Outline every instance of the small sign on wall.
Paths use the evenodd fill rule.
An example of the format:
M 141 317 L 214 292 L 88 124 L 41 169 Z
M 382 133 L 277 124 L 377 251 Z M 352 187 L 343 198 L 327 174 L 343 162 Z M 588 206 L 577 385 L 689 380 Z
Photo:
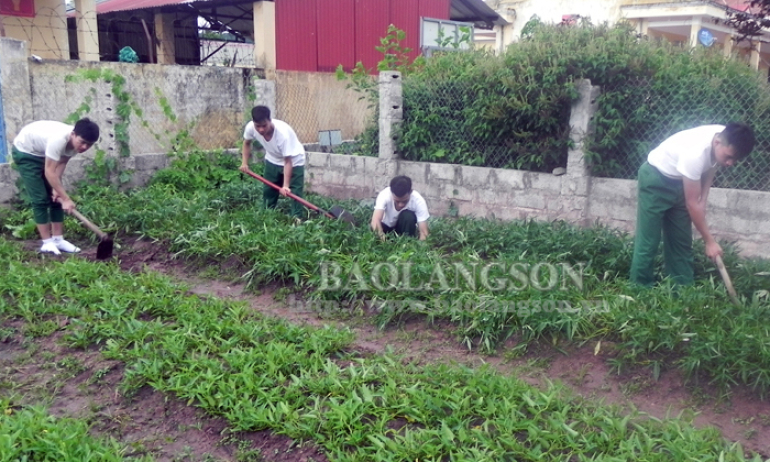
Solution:
M 34 0 L 0 0 L 0 15 L 12 16 L 35 17 Z

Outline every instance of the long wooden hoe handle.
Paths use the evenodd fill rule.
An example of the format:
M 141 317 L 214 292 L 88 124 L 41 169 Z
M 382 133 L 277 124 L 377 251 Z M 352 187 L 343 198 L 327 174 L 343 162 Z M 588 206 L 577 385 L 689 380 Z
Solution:
M 335 219 L 336 217 L 332 214 L 321 208 L 299 197 L 292 193 L 288 193 L 287 196 L 298 202 L 304 206 L 314 211 L 322 214 L 329 218 Z M 245 173 L 252 177 L 269 186 L 279 191 L 282 189 L 279 186 L 272 182 L 255 173 L 250 171 L 246 171 Z
M 107 238 L 107 234 L 99 229 L 99 228 L 86 218 L 78 211 L 73 209 L 70 213 L 78 219 L 92 231 L 98 235 L 102 239 Z
M 718 254 L 715 260 L 716 264 L 722 278 L 724 282 L 732 302 L 736 305 L 740 305 L 737 295 L 725 266 L 721 257 Z

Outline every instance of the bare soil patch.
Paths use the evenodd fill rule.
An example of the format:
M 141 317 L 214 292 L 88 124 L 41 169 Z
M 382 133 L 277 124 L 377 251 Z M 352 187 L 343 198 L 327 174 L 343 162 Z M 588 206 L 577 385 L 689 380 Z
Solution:
M 326 461 L 325 456 L 311 444 L 300 445 L 289 438 L 266 431 L 258 432 L 231 432 L 223 419 L 209 417 L 203 412 L 175 398 L 144 387 L 132 396 L 123 396 L 118 389 L 124 373 L 121 363 L 104 359 L 98 351 L 73 350 L 63 346 L 58 341 L 59 334 L 30 346 L 18 335 L 0 344 L 0 383 L 23 396 L 18 404 L 45 403 L 54 416 L 86 419 L 92 426 L 92 432 L 98 436 L 108 435 L 128 445 L 129 449 L 125 456 L 136 456 L 151 454 L 159 461 L 231 461 L 235 460 L 272 461 Z
M 616 346 L 606 341 L 598 349 L 595 341 L 584 343 L 535 344 L 521 358 L 507 354 L 516 343 L 514 338 L 494 356 L 480 355 L 465 348 L 452 333 L 451 325 L 431 324 L 417 318 L 383 330 L 372 325 L 365 316 L 325 317 L 284 301 L 287 290 L 277 285 L 263 288 L 257 293 L 246 291 L 243 282 L 226 275 L 238 273 L 241 260 L 233 256 L 222 268 L 190 264 L 176 258 L 161 246 L 144 241 L 122 242 L 122 248 L 116 252 L 120 266 L 127 271 L 157 271 L 187 284 L 194 295 L 242 300 L 261 313 L 299 324 L 346 326 L 356 333 L 355 349 L 362 354 L 377 354 L 392 351 L 403 356 L 404 360 L 419 363 L 457 363 L 473 367 L 489 364 L 504 374 L 515 376 L 535 386 L 544 386 L 549 382 L 559 383 L 576 395 L 629 409 L 636 409 L 658 418 L 682 416 L 698 426 L 715 426 L 727 439 L 740 442 L 746 449 L 770 458 L 770 404 L 747 387 L 735 387 L 726 395 L 703 380 L 686 382 L 680 371 L 673 368 L 662 370 L 656 381 L 650 368 L 616 371 L 608 360 L 616 354 Z M 326 461 L 324 454 L 311 443 L 298 443 L 270 432 L 230 433 L 224 421 L 207 416 L 192 406 L 147 388 L 128 398 L 115 392 L 123 374 L 120 364 L 105 361 L 97 351 L 71 351 L 55 342 L 37 342 L 34 355 L 19 335 L 0 343 L 0 384 L 13 384 L 13 389 L 33 400 L 42 396 L 51 396 L 51 410 L 58 415 L 85 417 L 93 422 L 95 434 L 109 434 L 141 451 L 151 452 L 160 460 L 241 460 L 248 451 L 260 449 L 264 461 Z M 68 361 L 80 363 L 83 369 L 60 384 Z M 75 258 L 95 259 L 94 249 L 86 249 Z M 28 243 L 27 248 L 36 251 L 36 244 Z M 212 271 L 223 278 L 210 279 Z M 54 392 L 39 393 L 41 387 Z

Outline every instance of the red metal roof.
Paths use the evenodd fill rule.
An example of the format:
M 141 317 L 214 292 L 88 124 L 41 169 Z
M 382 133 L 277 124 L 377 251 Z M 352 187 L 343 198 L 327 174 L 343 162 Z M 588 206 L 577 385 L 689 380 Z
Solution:
M 157 7 L 176 4 L 187 3 L 191 0 L 107 0 L 96 4 L 97 15 L 98 14 L 120 11 L 133 10 L 147 8 Z
M 721 3 L 730 8 L 736 10 L 744 12 L 752 10 L 751 9 L 749 0 L 721 0 L 720 4 Z

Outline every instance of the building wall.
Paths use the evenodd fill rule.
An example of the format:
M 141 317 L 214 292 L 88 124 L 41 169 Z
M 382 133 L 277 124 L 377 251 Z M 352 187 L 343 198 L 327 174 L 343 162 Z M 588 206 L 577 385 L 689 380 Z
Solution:
M 346 70 L 352 69 L 359 60 L 368 69 L 375 69 L 383 54 L 375 49 L 386 34 L 389 25 L 393 24 L 407 34 L 401 46 L 413 49 L 409 55 L 412 59 L 419 54 L 420 18 L 449 19 L 449 0 L 283 0 L 276 3 L 276 41 L 277 69 L 285 70 L 332 72 L 341 63 Z
M 7 37 L 29 42 L 28 47 L 28 52 L 46 59 L 69 59 L 69 47 L 64 0 L 35 0 L 35 18 L 0 15 L 0 19 L 3 23 Z
M 525 25 L 535 14 L 545 23 L 561 23 L 563 15 L 578 15 L 589 18 L 593 24 L 607 23 L 613 24 L 621 20 L 627 20 L 641 32 L 642 24 L 638 18 L 626 19 L 622 7 L 642 7 L 641 11 L 649 11 L 649 15 L 681 14 L 686 11 L 692 14 L 710 17 L 721 17 L 724 11 L 717 2 L 706 0 L 680 0 L 674 1 L 656 0 L 487 0 L 487 4 L 511 24 L 495 27 L 496 37 L 494 44 L 487 38 L 477 33 L 475 40 L 477 46 L 491 48 L 498 52 L 502 52 L 506 46 L 518 40 Z M 741 60 L 766 73 L 770 72 L 770 48 L 765 44 L 761 47 L 759 59 L 752 62 L 748 45 L 744 43 L 732 48 L 732 54 Z M 646 35 L 652 38 L 659 38 L 686 45 L 690 43 L 690 34 L 678 35 L 648 28 Z M 724 48 L 724 38 L 719 38 L 714 46 Z M 710 20 L 704 20 L 703 27 L 709 27 Z M 637 16 L 640 9 L 635 9 Z
M 589 18 L 593 24 L 599 24 L 605 22 L 615 23 L 620 17 L 620 2 L 616 0 L 526 0 L 522 1 L 510 0 L 498 0 L 498 5 L 496 9 L 507 13 L 508 8 L 516 12 L 512 15 L 508 14 L 508 18 L 512 20 L 512 24 L 506 27 L 506 44 L 518 39 L 525 24 L 536 14 L 542 22 L 560 24 L 564 15 L 578 15 Z

